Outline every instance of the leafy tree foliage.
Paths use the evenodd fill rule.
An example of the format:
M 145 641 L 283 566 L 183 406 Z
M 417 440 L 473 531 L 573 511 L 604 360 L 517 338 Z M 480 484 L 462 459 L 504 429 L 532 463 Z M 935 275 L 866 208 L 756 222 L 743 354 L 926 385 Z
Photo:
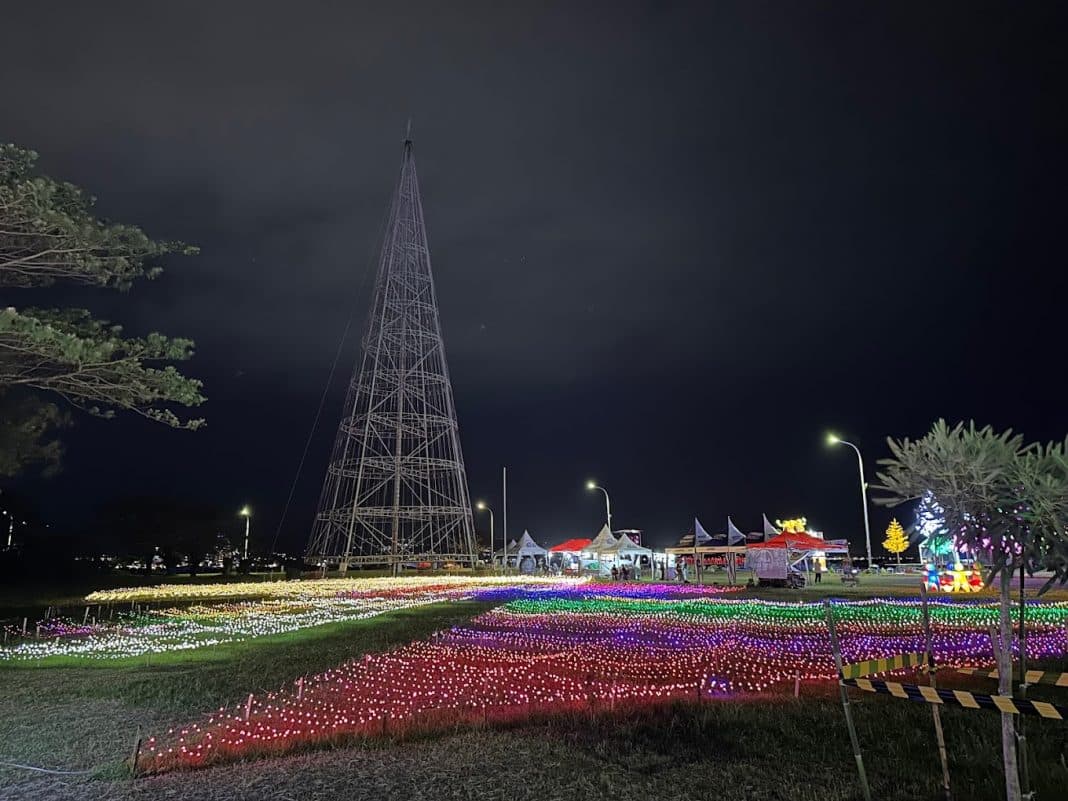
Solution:
M 991 579 L 1000 574 L 1000 610 L 999 693 L 1012 694 L 1013 626 L 1011 616 L 1010 581 L 1014 569 L 1031 571 L 1040 566 L 1053 572 L 1042 591 L 1068 579 L 1068 442 L 1025 445 L 1022 437 L 1009 431 L 998 434 L 989 427 L 959 424 L 951 428 L 941 419 L 921 440 L 888 440 L 892 458 L 880 462 L 884 469 L 878 474 L 884 496 L 876 501 L 890 506 L 924 497 L 941 508 L 945 525 L 957 544 L 988 559 L 992 566 Z M 1002 714 L 1002 747 L 1007 800 L 1016 801 L 1022 796 L 1017 771 L 1016 739 L 1012 715 Z M 1021 633 L 1024 606 L 1021 599 Z
M 1054 574 L 1043 589 L 1068 580 L 1068 442 L 1024 445 L 1023 437 L 1008 431 L 998 434 L 989 427 L 977 428 L 974 423 L 951 426 L 940 420 L 925 437 L 919 440 L 888 440 L 893 459 L 882 460 L 877 489 L 887 494 L 876 501 L 889 506 L 927 497 L 941 509 L 943 522 L 957 544 L 966 546 L 969 551 L 985 555 L 992 566 L 992 577 L 1005 570 L 1045 568 Z
M 185 377 L 169 363 L 192 357 L 193 342 L 152 333 L 142 338 L 125 338 L 120 326 L 94 318 L 84 309 L 28 309 L 11 306 L 0 309 L 0 387 L 18 387 L 56 393 L 74 406 L 96 415 L 109 417 L 126 410 L 175 428 L 198 429 L 204 420 L 179 417 L 172 406 L 196 407 L 204 401 L 201 382 Z M 33 173 L 37 154 L 10 144 L 0 146 L 0 287 L 23 289 L 46 287 L 62 282 L 126 290 L 139 278 L 155 278 L 161 271 L 156 260 L 167 254 L 192 254 L 196 249 L 174 242 L 156 242 L 136 227 L 101 220 L 93 214 L 94 199 L 74 185 Z M 26 418 L 21 432 L 7 434 L 16 438 L 59 420 L 42 405 L 36 417 Z
M 54 436 L 55 430 L 69 424 L 69 416 L 54 404 L 44 402 L 31 394 L 8 391 L 0 394 L 0 476 L 11 477 L 18 474 L 26 464 L 39 464 L 43 475 L 50 475 L 58 470 L 63 454 L 62 444 Z
M 63 281 L 127 290 L 136 278 L 156 278 L 162 270 L 152 262 L 158 257 L 171 253 L 194 254 L 196 249 L 179 243 L 153 241 L 137 227 L 100 220 L 93 215 L 94 199 L 72 184 L 33 174 L 37 153 L 9 144 L 0 146 L 0 287 L 40 287 Z

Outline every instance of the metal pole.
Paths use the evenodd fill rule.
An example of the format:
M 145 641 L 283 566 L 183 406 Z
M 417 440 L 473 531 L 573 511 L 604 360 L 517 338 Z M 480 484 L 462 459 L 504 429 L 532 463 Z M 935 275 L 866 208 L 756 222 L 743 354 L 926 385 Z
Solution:
M 933 649 L 928 602 L 928 591 L 925 583 L 921 583 L 922 618 L 925 640 L 925 647 L 928 667 L 929 683 L 932 688 L 937 688 L 936 677 L 936 666 Z M 943 787 L 946 801 L 952 801 L 948 763 L 948 758 L 938 705 L 930 704 L 932 713 L 942 771 Z
M 477 508 L 488 512 L 490 516 L 490 549 L 491 569 L 493 565 L 494 550 L 493 546 L 494 542 L 494 517 L 492 509 L 483 502 L 479 502 Z
M 248 557 L 249 536 L 250 528 L 250 515 L 245 515 L 246 519 L 246 526 L 244 542 L 243 560 L 247 561 Z
M 837 441 L 850 447 L 856 452 L 858 460 L 858 464 L 862 501 L 862 505 L 864 518 L 867 565 L 869 572 L 873 568 L 868 507 L 867 496 L 866 492 L 867 486 L 864 476 L 864 470 L 863 459 L 859 448 L 854 444 L 848 441 L 839 439 Z
M 508 546 L 507 533 L 507 480 L 506 467 L 502 467 L 502 482 L 503 504 L 503 528 L 504 552 L 503 569 L 507 569 Z
M 605 495 L 607 524 L 610 534 L 612 531 L 611 514 L 610 499 L 606 489 L 600 486 L 595 485 L 595 489 L 599 490 Z
M 852 716 L 846 687 L 841 680 L 842 676 L 843 664 L 835 627 L 833 615 L 829 601 L 825 600 L 824 605 L 833 654 L 838 674 L 838 683 L 844 712 L 863 795 L 865 801 L 871 801 L 871 793 L 866 774 L 860 749 L 859 742 Z

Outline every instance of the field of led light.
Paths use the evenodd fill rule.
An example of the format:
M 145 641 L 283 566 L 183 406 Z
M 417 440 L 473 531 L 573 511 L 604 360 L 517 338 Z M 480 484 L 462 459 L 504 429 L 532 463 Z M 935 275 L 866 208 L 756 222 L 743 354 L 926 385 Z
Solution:
M 358 736 L 405 735 L 468 725 L 502 724 L 588 709 L 661 705 L 676 698 L 697 701 L 758 693 L 786 681 L 830 680 L 835 674 L 822 606 L 730 598 L 720 590 L 654 585 L 596 585 L 549 587 L 510 601 L 472 621 L 383 654 L 369 654 L 276 691 L 252 695 L 243 703 L 148 740 L 141 769 L 149 772 L 199 766 L 226 759 L 293 750 Z M 919 605 L 914 601 L 872 600 L 832 605 L 847 661 L 869 659 L 922 648 Z M 985 628 L 996 621 L 997 611 L 991 603 L 933 602 L 934 649 L 941 665 L 961 667 L 990 664 L 990 643 Z M 1060 658 L 1068 651 L 1065 635 L 1068 604 L 1031 604 L 1028 649 L 1032 659 Z
M 830 681 L 804 681 L 799 699 L 792 698 L 793 677 L 832 675 L 821 609 L 817 604 L 775 603 L 710 588 L 623 584 L 517 587 L 484 586 L 458 600 L 392 610 L 370 617 L 134 660 L 63 658 L 0 663 L 0 761 L 91 772 L 83 776 L 49 776 L 0 767 L 0 797 L 17 801 L 133 801 L 291 798 L 532 799 L 744 798 L 751 801 L 854 800 L 858 794 L 841 709 Z M 853 709 L 875 795 L 881 799 L 938 798 L 938 764 L 926 706 L 858 693 Z M 999 798 L 998 716 L 946 708 L 943 715 L 956 796 L 977 801 Z M 882 654 L 919 643 L 918 610 L 912 601 L 869 601 L 837 603 L 836 614 L 849 658 Z M 993 606 L 946 601 L 933 605 L 937 652 L 952 664 L 989 663 L 983 629 L 994 618 Z M 1033 777 L 1041 798 L 1058 798 L 1066 783 L 1064 724 L 1037 719 L 1029 729 Z M 1054 669 L 1065 669 L 1065 604 L 1031 606 L 1032 653 Z M 140 769 L 152 775 L 131 782 L 124 769 L 137 729 L 158 736 L 141 753 Z M 179 612 L 214 623 L 236 614 L 241 604 L 196 604 Z M 989 684 L 962 679 L 953 685 L 988 691 Z M 265 603 L 302 604 L 306 600 L 278 598 Z M 213 763 L 211 770 L 169 769 Z M 324 595 L 331 602 L 362 591 Z
M 0 648 L 0 661 L 33 662 L 53 658 L 120 659 L 202 648 L 372 617 L 390 611 L 467 598 L 481 592 L 501 592 L 505 598 L 522 588 L 534 592 L 537 588 L 566 587 L 582 580 L 552 580 L 535 577 L 432 578 L 417 577 L 397 579 L 368 579 L 184 586 L 165 586 L 93 593 L 88 597 L 100 602 L 125 601 L 127 595 L 168 600 L 214 597 L 231 589 L 240 596 L 257 587 L 266 599 L 231 602 L 199 603 L 184 607 L 159 608 L 149 612 L 121 613 L 117 620 L 81 622 L 50 619 L 32 627 L 33 637 L 21 636 L 20 628 L 9 628 L 10 643 Z

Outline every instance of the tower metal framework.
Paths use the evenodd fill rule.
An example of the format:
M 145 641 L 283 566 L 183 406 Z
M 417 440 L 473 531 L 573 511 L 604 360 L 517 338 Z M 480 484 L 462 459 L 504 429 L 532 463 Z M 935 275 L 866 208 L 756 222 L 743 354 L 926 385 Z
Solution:
M 374 298 L 357 368 L 353 373 L 306 554 L 307 558 L 323 563 L 337 563 L 343 573 L 350 565 L 387 564 L 397 568 L 401 563 L 415 561 L 475 563 L 476 554 L 473 516 L 461 448 L 455 405 L 445 354 L 411 137 L 405 138 L 402 162 L 381 251 Z

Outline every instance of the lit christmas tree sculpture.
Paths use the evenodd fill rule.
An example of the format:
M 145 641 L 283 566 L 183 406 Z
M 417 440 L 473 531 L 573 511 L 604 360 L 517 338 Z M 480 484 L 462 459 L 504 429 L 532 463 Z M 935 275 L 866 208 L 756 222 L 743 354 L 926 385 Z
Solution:
M 891 522 L 886 531 L 886 538 L 883 543 L 883 547 L 889 552 L 896 555 L 897 559 L 897 564 L 900 565 L 900 554 L 908 548 L 909 544 L 908 539 L 901 525 L 895 518 Z

